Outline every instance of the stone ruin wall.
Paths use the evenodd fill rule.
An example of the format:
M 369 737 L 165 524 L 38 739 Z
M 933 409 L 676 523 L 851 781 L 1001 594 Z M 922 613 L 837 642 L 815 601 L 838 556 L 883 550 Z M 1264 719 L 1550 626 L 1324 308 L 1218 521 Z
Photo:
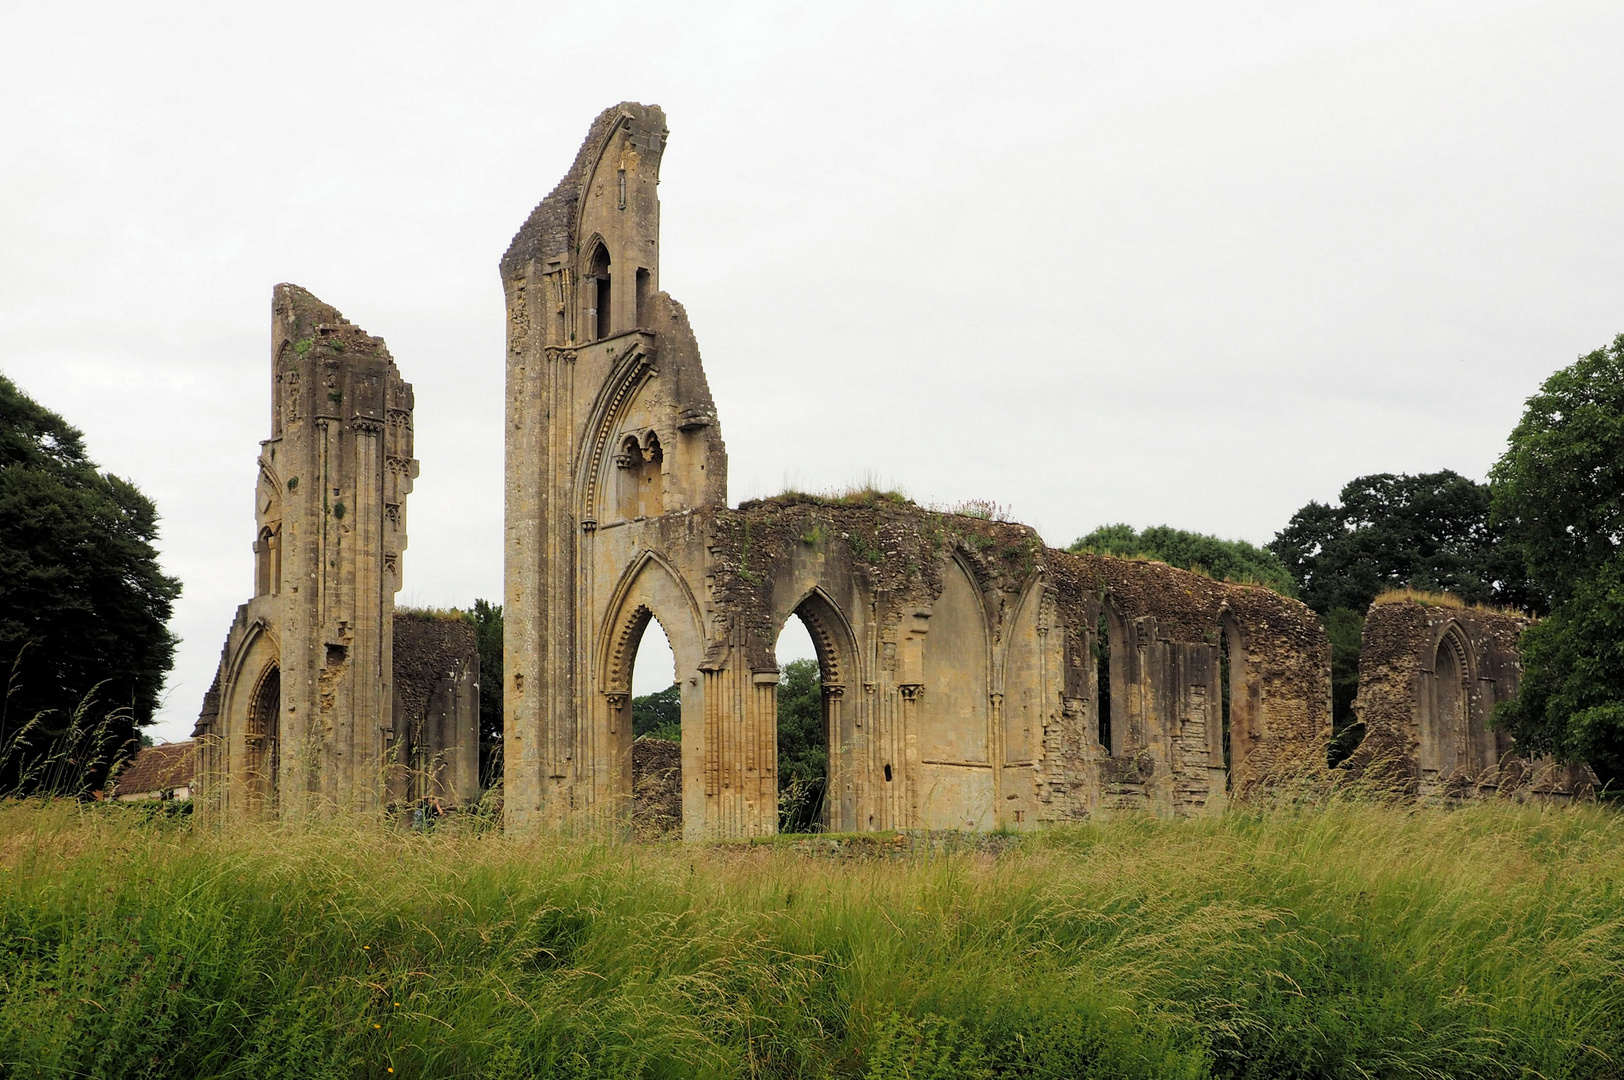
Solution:
M 1532 619 L 1516 612 L 1423 603 L 1412 598 L 1376 602 L 1368 611 L 1363 632 L 1354 720 L 1364 726 L 1364 737 L 1348 763 L 1350 771 L 1427 800 L 1503 795 L 1566 798 L 1594 791 L 1595 778 L 1584 766 L 1560 766 L 1547 759 L 1529 760 L 1518 755 L 1510 735 L 1491 726 L 1496 706 L 1516 696 L 1521 673 L 1517 639 Z
M 671 642 L 681 685 L 683 739 L 659 799 L 689 838 L 759 834 L 776 829 L 776 637 L 789 616 L 801 616 L 817 645 L 831 768 L 825 826 L 841 830 L 1026 827 L 1133 809 L 1192 815 L 1220 810 L 1231 795 L 1280 778 L 1320 775 L 1329 728 L 1329 647 L 1319 620 L 1304 606 L 1261 587 L 1224 583 L 1158 563 L 1055 551 L 1022 525 L 930 510 L 873 492 L 839 500 L 790 495 L 727 508 L 727 456 L 694 334 L 680 305 L 658 289 L 658 172 L 667 134 L 659 107 L 625 103 L 599 115 L 565 177 L 528 218 L 500 263 L 507 302 L 505 807 L 510 829 L 625 816 L 633 799 L 630 681 L 642 633 L 657 619 Z M 204 804 L 258 810 L 478 797 L 478 683 L 472 627 L 394 615 L 411 478 L 411 394 L 382 344 L 303 290 L 279 285 L 273 305 L 273 414 L 256 493 L 255 598 L 238 610 L 198 723 Z M 1377 605 L 1366 623 L 1358 708 L 1368 733 L 1353 770 L 1394 767 L 1421 796 L 1483 790 L 1579 790 L 1584 777 L 1517 760 L 1485 720 L 1516 687 L 1518 617 L 1410 604 Z M 1450 649 L 1459 694 L 1440 706 L 1439 647 Z
M 668 133 L 659 107 L 626 102 L 599 115 L 565 177 L 526 220 L 500 264 L 508 310 L 505 809 L 510 830 L 624 817 L 632 798 L 631 675 L 642 633 L 657 619 L 671 645 L 681 689 L 682 829 L 689 838 L 752 835 L 776 830 L 776 638 L 786 619 L 799 614 L 818 648 L 831 776 L 824 825 L 835 830 L 1026 827 L 1126 808 L 1195 814 L 1220 809 L 1232 784 L 1245 788 L 1321 755 L 1329 726 L 1329 664 L 1326 637 L 1309 609 L 1260 588 L 1225 584 L 1163 565 L 1058 553 L 1021 525 L 934 512 L 884 497 L 842 501 L 790 496 L 727 508 L 725 448 L 694 335 L 679 304 L 658 290 L 658 171 Z M 1111 627 L 1112 747 L 1100 747 L 1094 629 L 1103 614 Z M 1231 768 L 1224 767 L 1221 643 L 1228 641 L 1233 679 Z
M 421 675 L 414 667 L 415 645 L 396 657 L 394 596 L 401 587 L 406 534 L 406 500 L 419 469 L 413 454 L 413 394 L 383 343 L 299 286 L 283 284 L 272 292 L 271 434 L 261 445 L 256 484 L 253 597 L 236 612 L 193 736 L 199 740 L 199 806 L 206 812 L 295 817 L 337 809 L 378 809 L 394 796 L 400 748 L 408 745 L 423 760 L 422 721 L 439 715 L 436 753 L 459 764 L 429 786 L 460 799 L 477 795 L 477 779 L 467 783 L 460 741 L 477 709 L 477 677 L 450 677 L 457 687 L 418 714 L 406 706 L 418 743 L 396 723 L 402 700 L 411 702 Z M 440 679 L 438 654 L 430 678 Z

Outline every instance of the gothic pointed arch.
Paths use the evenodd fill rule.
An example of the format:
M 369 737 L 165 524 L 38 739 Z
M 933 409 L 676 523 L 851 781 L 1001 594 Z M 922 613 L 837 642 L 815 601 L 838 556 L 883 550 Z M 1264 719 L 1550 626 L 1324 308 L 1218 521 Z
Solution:
M 599 688 L 605 694 L 629 694 L 637 649 L 650 618 L 657 618 L 666 634 L 680 671 L 696 669 L 703 651 L 703 617 L 690 589 L 670 562 L 656 551 L 644 550 L 627 569 L 611 594 L 605 609 L 604 636 L 599 649 Z
M 621 447 L 616 439 L 622 420 L 636 395 L 655 373 L 652 366 L 654 355 L 643 335 L 633 335 L 629 344 L 613 362 L 610 372 L 590 407 L 577 462 L 576 489 L 578 493 L 577 514 L 579 522 L 594 524 L 605 518 L 610 508 L 606 501 L 615 498 L 612 483 L 606 483 L 604 479 Z
M 860 659 L 856 635 L 846 614 L 828 593 L 819 586 L 812 586 L 777 622 L 780 633 L 791 616 L 800 617 L 810 636 L 817 654 L 822 682 L 825 688 L 850 686 L 861 682 Z
M 1423 694 L 1418 758 L 1423 777 L 1447 778 L 1470 766 L 1470 687 L 1473 673 L 1471 651 L 1467 637 L 1459 623 L 1451 618 L 1440 630 L 1430 658 L 1430 692 Z

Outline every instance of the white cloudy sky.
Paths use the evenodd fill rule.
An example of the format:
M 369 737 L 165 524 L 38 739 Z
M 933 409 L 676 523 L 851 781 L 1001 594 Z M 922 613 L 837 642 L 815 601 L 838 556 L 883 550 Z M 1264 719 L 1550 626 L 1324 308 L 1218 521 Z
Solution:
M 1541 378 L 1624 329 L 1624 6 L 1614 2 L 844 3 L 384 4 L 11 3 L 0 17 L 0 371 L 83 429 L 100 464 L 138 482 L 163 513 L 162 559 L 186 584 L 173 626 L 183 640 L 157 736 L 186 736 L 230 618 L 249 590 L 254 457 L 268 426 L 268 301 L 276 281 L 299 282 L 387 341 L 417 395 L 418 486 L 411 500 L 405 603 L 457 606 L 501 593 L 502 298 L 495 264 L 519 223 L 567 167 L 593 115 L 624 98 L 662 104 L 673 132 L 663 167 L 663 285 L 689 307 L 731 452 L 732 499 L 878 478 L 927 503 L 993 498 L 1059 545 L 1101 523 L 1170 524 L 1264 543 L 1300 505 L 1365 472 L 1452 469 L 1481 478 Z

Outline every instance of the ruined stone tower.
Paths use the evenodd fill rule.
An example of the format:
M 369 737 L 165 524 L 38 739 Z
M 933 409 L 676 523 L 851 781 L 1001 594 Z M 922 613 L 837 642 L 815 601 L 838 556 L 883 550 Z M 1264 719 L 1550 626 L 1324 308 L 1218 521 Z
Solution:
M 726 457 L 692 334 L 681 308 L 659 291 L 659 168 L 667 132 L 659 107 L 625 103 L 599 115 L 568 173 L 528 218 L 500 263 L 508 309 L 507 379 L 505 664 L 507 719 L 505 798 L 510 820 L 522 823 L 544 813 L 559 818 L 618 788 L 628 760 L 629 720 L 600 732 L 581 716 L 605 705 L 580 652 L 595 630 L 581 600 L 595 586 L 594 569 L 605 543 L 613 547 L 612 566 L 628 533 L 600 534 L 599 528 L 725 503 Z M 624 712 L 630 685 L 612 688 L 614 708 Z
M 200 767 L 203 806 L 299 816 L 331 808 L 376 807 L 385 792 L 387 753 L 393 740 L 394 597 L 401 585 L 401 558 L 406 545 L 406 499 L 418 470 L 412 448 L 413 395 L 381 339 L 369 335 L 301 287 L 283 284 L 274 289 L 272 311 L 272 405 L 270 438 L 262 442 L 255 499 L 254 596 L 238 610 L 195 734 L 202 740 Z

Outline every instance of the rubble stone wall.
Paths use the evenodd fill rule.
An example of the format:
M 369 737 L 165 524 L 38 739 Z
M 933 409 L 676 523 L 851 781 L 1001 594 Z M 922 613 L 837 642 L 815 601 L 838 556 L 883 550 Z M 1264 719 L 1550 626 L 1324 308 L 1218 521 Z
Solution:
M 1367 612 L 1362 639 L 1355 717 L 1364 727 L 1364 738 L 1350 760 L 1352 771 L 1385 778 L 1423 799 L 1454 798 L 1495 794 L 1568 797 L 1592 790 L 1595 781 L 1588 769 L 1521 757 L 1508 734 L 1492 727 L 1495 706 L 1516 696 L 1520 679 L 1518 637 L 1532 620 L 1518 613 L 1423 602 L 1414 598 L 1379 599 Z

